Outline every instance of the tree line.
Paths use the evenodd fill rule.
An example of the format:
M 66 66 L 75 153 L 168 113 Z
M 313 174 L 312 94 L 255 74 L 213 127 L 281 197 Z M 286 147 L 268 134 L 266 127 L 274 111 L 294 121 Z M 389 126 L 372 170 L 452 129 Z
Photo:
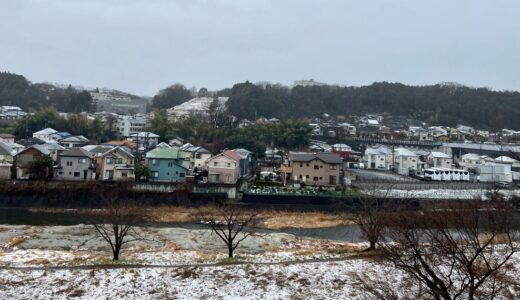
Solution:
M 67 88 L 60 88 L 50 84 L 40 83 L 33 84 L 27 80 L 24 76 L 5 72 L 0 72 L 0 105 L 13 106 L 19 106 L 25 111 L 30 111 L 40 109 L 40 108 L 50 106 L 61 112 L 79 113 L 80 112 L 91 112 L 95 111 L 93 100 L 89 92 L 85 91 L 78 91 L 70 86 Z
M 115 127 L 116 119 L 111 119 L 104 121 L 99 118 L 90 119 L 84 114 L 70 114 L 65 118 L 59 115 L 57 111 L 52 107 L 45 107 L 38 110 L 33 114 L 25 117 L 17 121 L 13 128 L 13 134 L 19 139 L 30 137 L 35 132 L 49 127 L 59 131 L 65 131 L 75 135 L 82 135 L 90 139 L 93 143 L 97 142 L 101 143 L 118 138 L 118 133 Z
M 173 121 L 168 120 L 167 115 L 165 110 L 159 110 L 154 113 L 154 118 L 147 129 L 161 136 L 161 140 L 166 142 L 173 138 L 178 137 L 195 145 L 203 146 L 215 154 L 223 149 L 244 148 L 252 152 L 258 157 L 263 157 L 265 154 L 266 147 L 271 146 L 284 149 L 298 149 L 306 146 L 309 142 L 312 130 L 304 120 L 284 120 L 277 123 L 259 124 L 251 124 L 245 127 L 238 127 L 236 122 L 214 122 L 203 119 L 197 116 L 192 116 L 181 120 Z
M 378 82 L 371 85 L 358 87 L 326 86 L 296 86 L 292 88 L 280 85 L 256 85 L 249 82 L 235 84 L 230 92 L 230 97 L 227 104 L 230 113 L 240 119 L 248 119 L 253 120 L 257 117 L 263 116 L 269 118 L 274 117 L 282 119 L 291 118 L 317 117 L 325 113 L 335 116 L 340 115 L 360 115 L 368 113 L 380 113 L 387 112 L 397 116 L 407 116 L 436 125 L 454 126 L 458 124 L 467 124 L 481 129 L 498 130 L 504 128 L 520 129 L 520 121 L 517 117 L 520 112 L 520 92 L 495 91 L 485 88 L 474 88 L 452 84 L 444 84 L 417 86 L 411 86 L 398 83 Z

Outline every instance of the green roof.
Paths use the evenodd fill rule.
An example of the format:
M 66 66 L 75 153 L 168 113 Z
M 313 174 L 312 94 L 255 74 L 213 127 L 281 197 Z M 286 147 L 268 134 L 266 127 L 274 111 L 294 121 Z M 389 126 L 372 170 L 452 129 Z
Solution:
M 159 149 L 161 148 L 157 148 L 148 152 L 147 151 L 146 157 L 148 158 L 163 159 L 177 159 L 182 158 L 179 156 L 179 152 L 177 148 L 165 148 Z

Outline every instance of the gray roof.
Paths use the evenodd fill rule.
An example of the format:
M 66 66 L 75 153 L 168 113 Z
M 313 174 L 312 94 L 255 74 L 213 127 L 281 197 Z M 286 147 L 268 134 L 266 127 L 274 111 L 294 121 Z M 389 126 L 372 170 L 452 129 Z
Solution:
M 89 141 L 86 137 L 82 136 L 69 136 L 65 138 L 60 140 L 60 142 L 74 142 L 85 143 Z
M 8 144 L 4 142 L 0 142 L 0 155 L 13 155 L 13 150 Z
M 336 164 L 340 164 L 342 161 L 341 157 L 339 155 L 332 153 L 300 153 L 290 152 L 289 155 L 289 160 L 295 162 L 306 162 L 311 161 L 315 159 L 318 159 L 326 163 Z
M 106 153 L 108 151 L 114 148 L 113 146 L 99 145 L 89 145 L 82 148 L 85 150 L 86 150 L 95 155 Z
M 134 155 L 130 152 L 128 151 L 126 147 L 115 147 L 111 149 L 102 154 L 102 156 L 108 155 L 109 154 L 115 151 L 119 150 L 123 153 L 125 154 L 129 157 L 134 158 Z
M 73 147 L 66 151 L 61 154 L 60 156 L 75 157 L 87 157 L 92 158 L 94 155 L 90 152 L 86 150 L 79 147 Z
M 470 150 L 496 151 L 499 152 L 507 152 L 520 153 L 520 144 L 497 144 L 477 143 L 443 143 L 443 147 L 460 148 Z
M 252 154 L 252 152 L 248 150 L 242 148 L 239 148 L 232 150 L 241 156 L 240 157 L 244 159 L 248 157 L 248 156 Z
M 25 147 L 27 147 L 38 144 L 43 144 L 46 142 L 42 140 L 37 138 L 31 137 L 28 138 L 19 140 L 18 139 L 17 143 Z

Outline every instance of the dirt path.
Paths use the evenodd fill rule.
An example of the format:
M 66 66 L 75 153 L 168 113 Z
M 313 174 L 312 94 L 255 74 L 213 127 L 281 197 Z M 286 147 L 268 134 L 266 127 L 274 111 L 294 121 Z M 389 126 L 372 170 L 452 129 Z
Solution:
M 5 270 L 28 271 L 43 271 L 66 270 L 86 270 L 109 269 L 139 269 L 152 268 L 159 269 L 196 268 L 219 267 L 229 267 L 245 265 L 263 265 L 267 266 L 274 265 L 292 265 L 314 263 L 333 262 L 350 260 L 363 259 L 365 256 L 345 256 L 345 257 L 314 259 L 310 259 L 276 262 L 240 262 L 225 264 L 221 263 L 201 264 L 191 264 L 169 265 L 157 265 L 135 264 L 110 264 L 88 265 L 64 266 L 52 266 L 30 267 L 20 267 L 0 266 L 0 271 Z

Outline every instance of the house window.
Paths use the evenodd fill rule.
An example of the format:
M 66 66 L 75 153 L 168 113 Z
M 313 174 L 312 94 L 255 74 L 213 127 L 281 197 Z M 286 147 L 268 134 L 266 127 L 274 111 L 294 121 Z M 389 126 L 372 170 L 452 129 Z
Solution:
M 299 177 L 301 180 L 303 176 L 300 174 Z
M 315 181 L 318 181 L 318 177 L 313 177 L 314 182 Z
M 79 159 L 79 163 L 84 164 L 88 161 L 84 158 L 81 159 Z
M 178 175 L 182 178 L 185 177 L 185 173 L 181 173 Z
M 303 167 L 303 163 L 300 163 L 300 167 Z
M 314 169 L 317 170 L 319 169 L 319 166 L 318 165 L 314 165 Z
M 157 165 L 158 161 L 156 159 L 152 159 L 151 161 L 152 165 Z
M 118 164 L 122 164 L 123 163 L 123 159 L 122 158 L 118 158 L 117 161 Z
M 168 167 L 173 167 L 173 162 L 168 162 Z
M 226 167 L 227 165 L 227 167 L 231 167 L 231 163 L 227 163 Z
M 226 180 L 228 183 L 231 182 L 231 178 L 230 175 L 226 175 Z
M 155 171 L 154 170 L 151 174 L 153 178 L 158 178 L 159 176 L 159 172 Z
M 68 166 L 72 166 L 72 161 L 67 161 L 66 164 Z
M 215 167 L 219 166 L 218 165 L 218 162 L 214 162 L 213 165 Z
M 337 168 L 337 166 L 335 165 L 330 165 L 330 170 L 336 170 Z
M 310 177 L 310 175 L 306 175 L 306 178 L 309 179 Z
M 196 154 L 195 157 L 196 159 L 200 159 L 201 158 L 201 154 Z
M 74 175 L 72 176 L 76 177 L 80 177 L 80 172 L 74 172 Z
M 121 176 L 124 177 L 128 177 L 128 172 L 122 172 Z
M 309 163 L 307 163 L 306 166 L 309 167 Z
M 109 165 L 114 163 L 113 159 L 111 158 L 107 158 L 106 161 L 107 165 L 108 163 Z

